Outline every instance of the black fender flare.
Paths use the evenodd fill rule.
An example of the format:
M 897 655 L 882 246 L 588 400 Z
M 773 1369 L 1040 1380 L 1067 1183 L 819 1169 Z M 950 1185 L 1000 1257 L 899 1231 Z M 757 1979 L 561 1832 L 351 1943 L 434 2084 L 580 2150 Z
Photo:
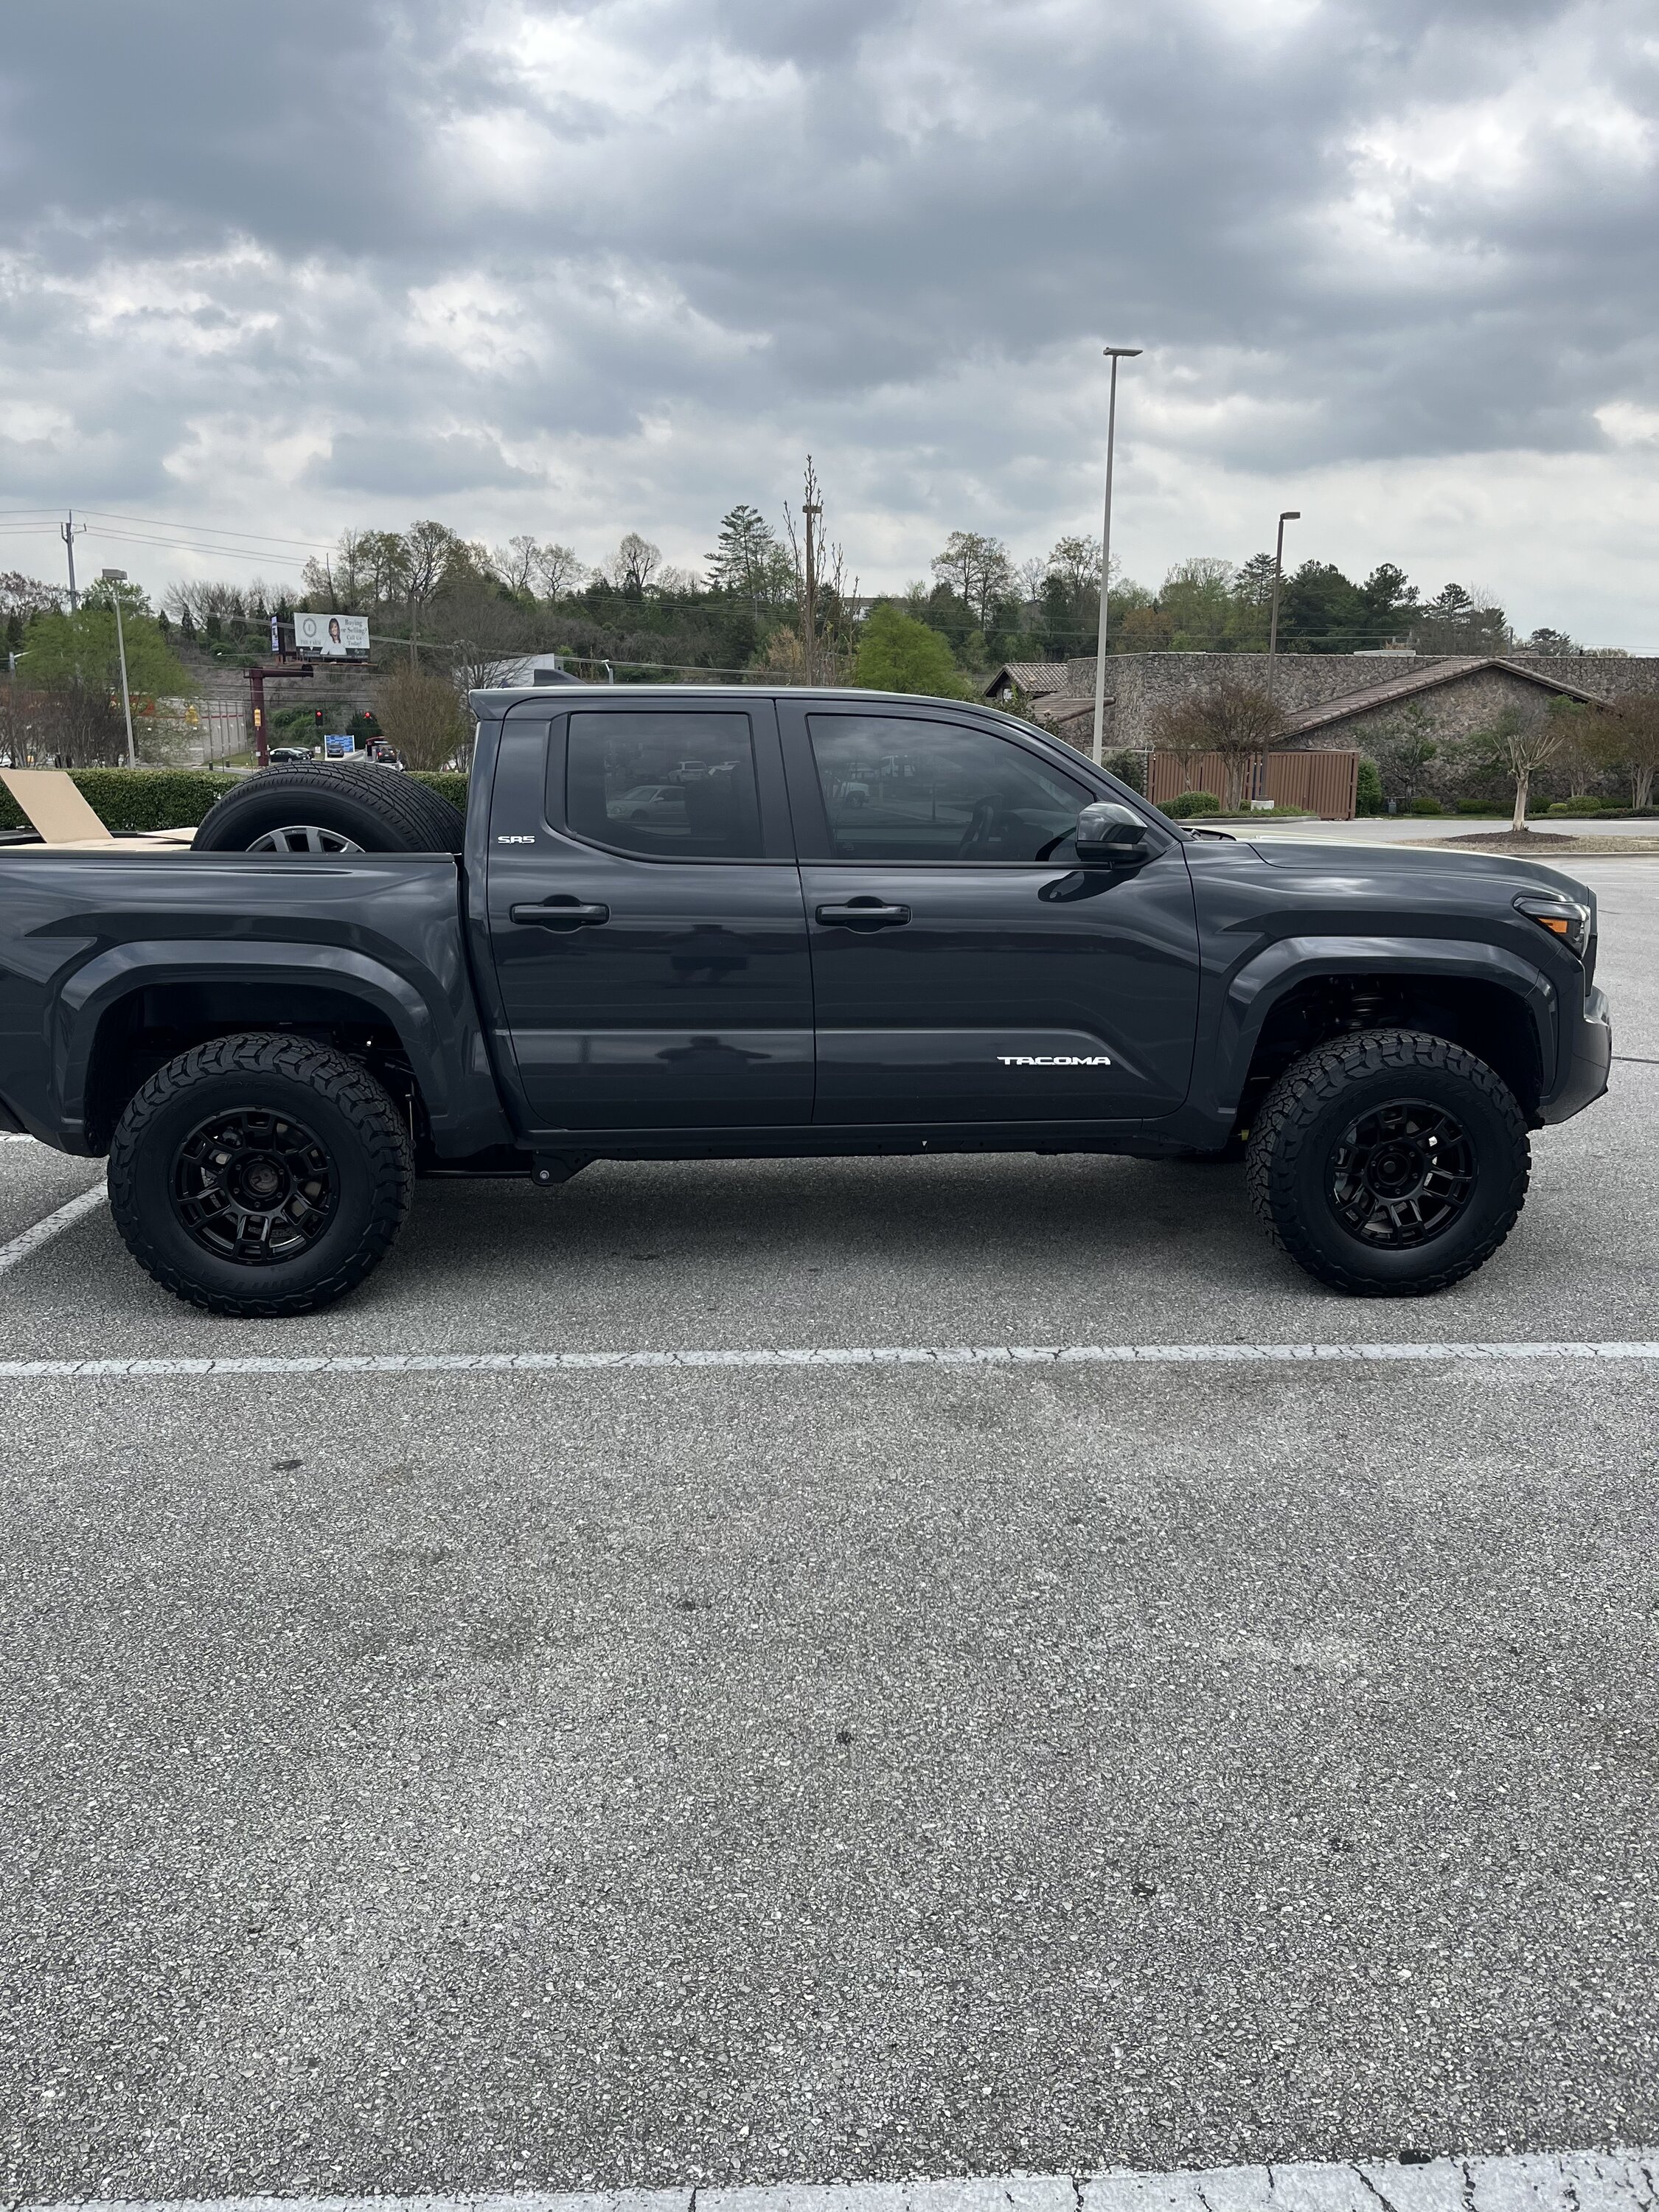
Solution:
M 457 1030 L 447 1007 L 435 1007 L 410 981 L 386 963 L 333 945 L 263 939 L 241 943 L 191 943 L 169 939 L 128 941 L 94 956 L 65 981 L 53 1007 L 50 1064 L 66 1150 L 88 1151 L 88 1093 L 96 1039 L 104 1015 L 136 991 L 172 984 L 239 980 L 309 984 L 360 1001 L 375 1019 L 393 1029 L 412 1068 L 439 1152 L 456 1157 L 514 1139 L 498 1097 L 482 1036 L 471 1020 Z M 260 1027 L 257 1013 L 251 1013 L 248 1028 Z
M 1389 936 L 1291 937 L 1281 939 L 1249 957 L 1225 980 L 1214 1031 L 1210 1084 L 1212 1103 L 1230 1117 L 1236 1110 L 1261 1030 L 1273 1007 L 1300 984 L 1326 975 L 1346 974 L 1406 974 L 1494 983 L 1512 994 L 1534 1033 L 1547 1094 L 1555 1086 L 1560 1032 L 1557 988 L 1541 969 L 1510 950 L 1479 940 Z

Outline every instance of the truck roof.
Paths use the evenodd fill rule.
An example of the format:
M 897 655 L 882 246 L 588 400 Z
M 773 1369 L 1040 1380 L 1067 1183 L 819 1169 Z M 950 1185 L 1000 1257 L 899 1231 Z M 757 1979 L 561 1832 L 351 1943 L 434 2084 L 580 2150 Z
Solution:
M 851 698 L 886 705 L 939 705 L 958 710 L 967 708 L 981 714 L 998 714 L 987 702 L 944 699 L 927 695 L 890 693 L 830 686 L 804 686 L 773 684 L 625 684 L 578 682 L 556 685 L 525 685 L 475 690 L 469 696 L 473 712 L 482 719 L 496 719 L 514 704 L 528 700 L 549 702 L 566 710 L 575 703 L 570 694 L 576 689 L 612 700 L 621 694 L 642 700 L 684 702 L 690 693 L 700 699 L 715 698 L 736 700 L 787 693 L 791 697 L 846 703 Z

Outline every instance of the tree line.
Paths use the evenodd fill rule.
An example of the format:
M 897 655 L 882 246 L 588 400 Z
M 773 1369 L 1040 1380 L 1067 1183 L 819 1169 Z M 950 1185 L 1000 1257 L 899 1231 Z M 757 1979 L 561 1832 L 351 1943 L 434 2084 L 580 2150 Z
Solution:
M 188 697 L 195 654 L 246 665 L 268 650 L 270 617 L 287 623 L 296 608 L 368 615 L 380 672 L 402 660 L 410 679 L 398 684 L 402 718 L 429 727 L 422 750 L 445 745 L 467 690 L 490 685 L 528 654 L 558 653 L 576 673 L 609 673 L 620 681 L 757 677 L 963 696 L 975 694 L 1000 664 L 1087 657 L 1096 650 L 1102 554 L 1098 539 L 1065 535 L 1043 555 L 1018 559 L 1000 538 L 972 531 L 951 531 L 921 579 L 877 599 L 863 598 L 823 520 L 823 496 L 809 459 L 801 497 L 775 524 L 748 501 L 727 509 L 698 568 L 676 568 L 653 540 L 633 530 L 592 564 L 565 541 L 523 534 L 489 545 L 429 517 L 401 530 L 348 528 L 328 556 L 307 562 L 296 587 L 203 579 L 169 586 L 156 609 L 132 586 L 121 586 L 134 687 L 153 696 Z M 1284 653 L 1341 652 L 1404 642 L 1424 653 L 1575 652 L 1571 639 L 1548 628 L 1518 641 L 1491 594 L 1453 582 L 1430 597 L 1388 562 L 1356 583 L 1332 564 L 1307 560 L 1282 579 L 1277 641 Z M 72 616 L 54 586 L 16 574 L 0 577 L 0 614 L 14 663 L 70 757 L 86 762 L 122 757 L 110 586 L 94 586 Z M 1273 559 L 1264 552 L 1238 564 L 1212 556 L 1177 562 L 1154 590 L 1112 568 L 1109 650 L 1259 653 L 1267 643 Z

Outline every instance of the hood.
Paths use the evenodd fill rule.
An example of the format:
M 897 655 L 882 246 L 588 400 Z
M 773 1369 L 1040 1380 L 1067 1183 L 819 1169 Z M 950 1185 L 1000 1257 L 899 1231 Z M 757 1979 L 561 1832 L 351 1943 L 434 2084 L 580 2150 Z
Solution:
M 1250 849 L 1270 867 L 1333 869 L 1348 875 L 1386 874 L 1395 879 L 1422 874 L 1462 872 L 1467 877 L 1503 879 L 1542 890 L 1564 891 L 1594 908 L 1595 899 L 1588 887 L 1558 866 L 1510 854 L 1440 850 L 1386 842 L 1322 841 L 1311 836 L 1305 842 L 1299 838 L 1250 842 Z

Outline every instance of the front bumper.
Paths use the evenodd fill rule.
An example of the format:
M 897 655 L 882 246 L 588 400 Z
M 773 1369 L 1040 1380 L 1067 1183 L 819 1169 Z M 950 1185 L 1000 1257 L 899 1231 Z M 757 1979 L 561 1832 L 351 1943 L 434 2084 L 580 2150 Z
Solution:
M 1540 1103 L 1541 1121 L 1550 1125 L 1571 1118 L 1606 1093 L 1612 1057 L 1612 1035 L 1606 994 L 1593 986 L 1585 991 L 1582 1011 L 1564 1030 L 1555 1088 Z

